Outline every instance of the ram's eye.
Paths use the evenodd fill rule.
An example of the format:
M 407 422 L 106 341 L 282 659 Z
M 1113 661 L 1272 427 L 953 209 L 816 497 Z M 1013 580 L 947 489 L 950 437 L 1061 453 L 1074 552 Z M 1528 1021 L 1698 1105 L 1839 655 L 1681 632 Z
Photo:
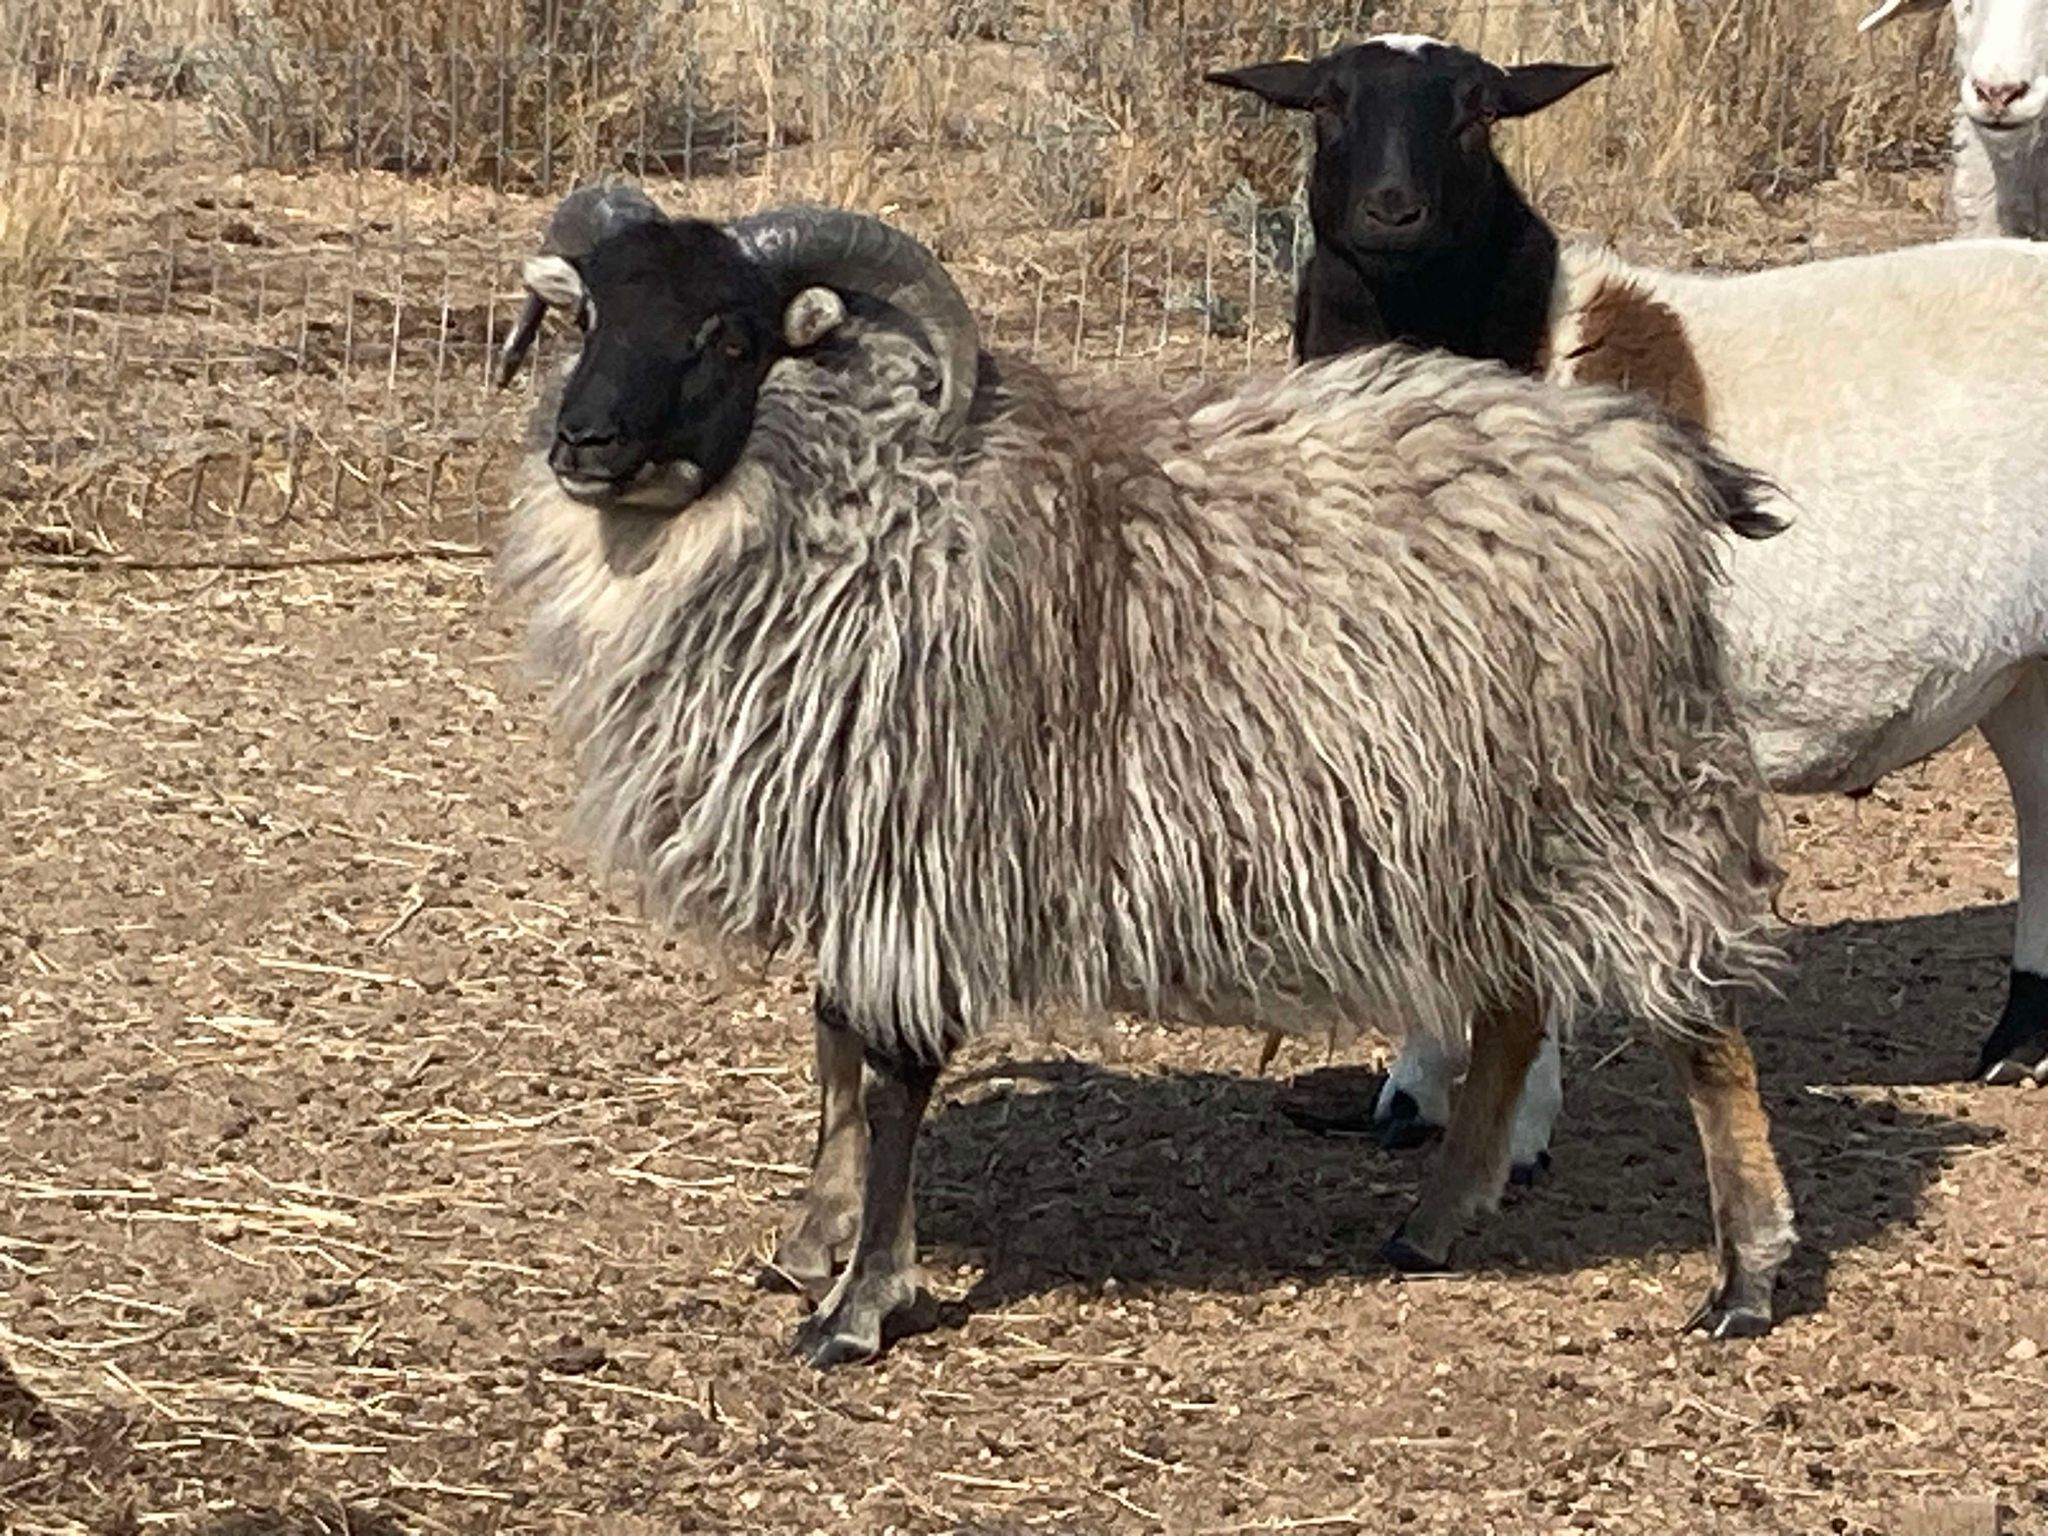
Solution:
M 727 360 L 737 362 L 745 357 L 747 349 L 744 337 L 729 329 L 719 344 L 719 351 Z

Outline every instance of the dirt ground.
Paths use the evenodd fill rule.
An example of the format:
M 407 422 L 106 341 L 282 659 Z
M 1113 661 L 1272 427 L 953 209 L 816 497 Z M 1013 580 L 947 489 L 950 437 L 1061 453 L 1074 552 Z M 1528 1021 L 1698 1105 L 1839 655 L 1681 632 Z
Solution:
M 2000 1000 L 2012 892 L 2010 816 L 1989 755 L 1975 737 L 1863 800 L 1782 803 L 1796 973 L 1751 1025 L 1806 1239 L 1773 1337 L 1713 1345 L 1675 1333 L 1707 1280 L 1705 1187 L 1688 1121 L 1647 1047 L 1593 1028 L 1572 1049 L 1554 1173 L 1467 1244 L 1465 1277 L 1401 1282 L 1372 1256 L 1418 1180 L 1417 1158 L 1299 1130 L 1281 1110 L 1288 1092 L 1370 1091 L 1383 1055 L 1289 1046 L 1261 1078 L 1254 1038 L 1130 1027 L 1057 1045 L 987 1041 L 955 1073 L 925 1138 L 921 1222 L 943 1319 L 872 1366 L 819 1376 L 784 1355 L 799 1304 L 751 1283 L 809 1149 L 806 984 L 792 967 L 737 980 L 650 933 L 561 836 L 568 778 L 475 559 L 272 572 L 0 571 L 0 855 L 0 1528 L 16 1532 L 1297 1531 L 2048 1532 L 2048 1094 L 1953 1086 Z

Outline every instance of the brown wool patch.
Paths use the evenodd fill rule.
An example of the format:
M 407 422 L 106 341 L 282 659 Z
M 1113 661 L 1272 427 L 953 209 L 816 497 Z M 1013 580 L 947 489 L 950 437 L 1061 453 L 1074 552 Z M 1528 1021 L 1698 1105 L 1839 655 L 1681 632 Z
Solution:
M 1706 385 L 1681 321 L 1671 308 L 1628 283 L 1610 282 L 1603 284 L 1581 309 L 1579 320 L 1580 342 L 1570 355 L 1573 382 L 1605 384 L 1646 394 L 1668 413 L 1705 430 L 1708 424 Z

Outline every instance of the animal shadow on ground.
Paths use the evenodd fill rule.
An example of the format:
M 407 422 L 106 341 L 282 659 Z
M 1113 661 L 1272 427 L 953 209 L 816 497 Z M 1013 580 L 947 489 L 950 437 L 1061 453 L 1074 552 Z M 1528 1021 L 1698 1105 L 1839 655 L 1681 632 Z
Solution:
M 920 1155 L 920 1236 L 943 1256 L 984 1269 L 964 1308 L 991 1311 L 1063 1284 L 1234 1290 L 1341 1275 L 1392 1276 L 1375 1249 L 1404 1213 L 1435 1149 L 1389 1154 L 1365 1136 L 1314 1134 L 1287 1117 L 1287 1102 L 1311 1088 L 1319 1104 L 1350 1093 L 1368 1115 L 1380 1078 L 1366 1068 L 1326 1067 L 1289 1081 L 1205 1071 L 1144 1075 L 1058 1059 L 994 1067 L 933 1116 Z M 1938 916 L 1791 930 L 1783 997 L 1756 1000 L 1745 1012 L 1777 1145 L 1798 1210 L 1803 1245 L 1788 1268 L 1779 1306 L 1792 1314 L 1824 1307 L 1831 1256 L 1916 1219 L 1925 1192 L 1957 1151 L 1994 1139 L 1988 1127 L 1888 1100 L 1884 1087 L 1957 1084 L 2002 1001 L 2011 908 L 1989 908 Z M 1710 1228 L 1704 1173 L 1689 1114 L 1658 1050 L 1639 1030 L 1589 1019 L 1565 1056 L 1566 1105 L 1553 1141 L 1556 1167 L 1536 1189 L 1511 1191 L 1499 1216 L 1468 1234 L 1454 1260 L 1467 1273 L 1570 1272 L 1604 1260 L 1709 1250 Z M 1962 1087 L 1963 1098 L 2012 1090 Z

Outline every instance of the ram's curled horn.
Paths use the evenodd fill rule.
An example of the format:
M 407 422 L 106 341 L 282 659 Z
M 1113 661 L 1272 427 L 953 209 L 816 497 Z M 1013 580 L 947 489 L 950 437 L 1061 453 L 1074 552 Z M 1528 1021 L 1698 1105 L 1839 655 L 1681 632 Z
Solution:
M 963 426 L 971 409 L 978 377 L 979 333 L 971 308 L 936 256 L 913 237 L 873 217 L 839 209 L 800 207 L 762 213 L 735 222 L 727 228 L 752 258 L 776 274 L 785 301 L 802 288 L 815 285 L 872 295 L 899 310 L 922 330 L 938 362 L 940 377 L 940 436 L 950 438 Z
M 569 193 L 555 209 L 541 243 L 541 253 L 573 261 L 587 253 L 608 236 L 627 225 L 663 219 L 660 209 L 637 187 L 623 183 L 583 186 Z M 529 288 L 522 312 L 499 356 L 494 382 L 500 389 L 509 383 L 534 343 L 547 306 L 546 300 Z

